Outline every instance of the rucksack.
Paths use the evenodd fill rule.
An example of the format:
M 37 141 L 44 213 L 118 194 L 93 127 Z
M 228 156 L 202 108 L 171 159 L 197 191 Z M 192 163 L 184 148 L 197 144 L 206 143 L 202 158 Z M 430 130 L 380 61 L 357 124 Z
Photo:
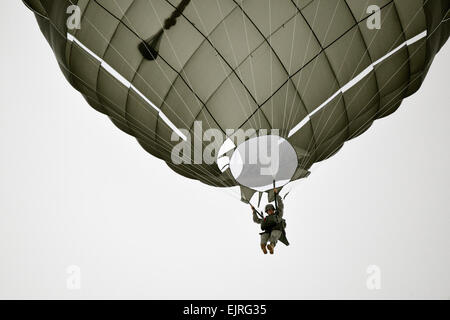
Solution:
M 261 224 L 261 229 L 264 231 L 270 231 L 276 227 L 280 224 L 279 219 L 277 214 L 272 214 L 274 215 L 269 215 L 265 217 Z M 282 225 L 284 228 L 285 223 L 284 221 L 284 224 Z M 282 219 L 282 223 L 284 220 L 285 219 Z

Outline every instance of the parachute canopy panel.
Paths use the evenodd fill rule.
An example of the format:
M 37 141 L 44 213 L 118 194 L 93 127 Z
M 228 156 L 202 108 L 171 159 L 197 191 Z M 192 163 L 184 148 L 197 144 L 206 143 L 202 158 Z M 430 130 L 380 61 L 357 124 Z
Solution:
M 335 154 L 346 141 L 359 135 L 369 128 L 374 121 L 395 111 L 404 99 L 418 90 L 434 57 L 447 40 L 450 33 L 449 13 L 450 0 L 394 0 L 245 0 L 158 0 L 146 1 L 130 0 L 116 1 L 94 0 L 23 0 L 35 14 L 40 27 L 56 56 L 59 64 L 67 79 L 95 109 L 109 116 L 120 129 L 134 136 L 145 150 L 163 160 L 179 174 L 218 187 L 241 185 L 261 190 L 271 183 L 256 174 L 259 169 L 245 166 L 245 154 L 240 152 L 245 144 L 223 143 L 234 136 L 230 131 L 255 129 L 256 133 L 247 136 L 244 142 L 249 145 L 262 139 L 259 130 L 278 130 L 279 158 L 281 171 L 273 176 L 279 184 L 308 176 L 311 165 Z M 171 153 L 181 140 L 198 148 L 193 137 L 202 136 L 209 129 L 217 130 L 215 145 L 226 146 L 215 153 L 215 164 L 194 162 L 175 164 Z M 81 28 L 68 28 L 68 7 L 77 6 Z M 203 124 L 201 134 L 195 133 L 196 121 Z M 379 16 L 379 26 L 373 25 Z

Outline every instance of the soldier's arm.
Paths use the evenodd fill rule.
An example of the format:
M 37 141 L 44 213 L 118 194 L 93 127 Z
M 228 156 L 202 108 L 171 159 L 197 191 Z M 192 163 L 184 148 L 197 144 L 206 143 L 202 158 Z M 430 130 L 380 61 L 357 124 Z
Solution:
M 262 219 L 258 217 L 257 212 L 256 214 L 256 210 L 253 206 L 252 209 L 253 221 L 258 224 L 261 224 L 262 223 Z
M 278 209 L 278 214 L 280 218 L 282 218 L 284 213 L 284 204 L 281 196 L 277 193 L 276 194 L 277 203 Z

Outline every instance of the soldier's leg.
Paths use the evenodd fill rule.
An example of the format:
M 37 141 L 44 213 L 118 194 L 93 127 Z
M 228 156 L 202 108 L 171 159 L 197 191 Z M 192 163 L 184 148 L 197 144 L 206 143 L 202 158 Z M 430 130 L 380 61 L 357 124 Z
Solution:
M 282 233 L 280 230 L 273 230 L 270 234 L 268 241 L 270 241 L 270 244 L 267 245 L 267 249 L 269 250 L 270 254 L 272 254 L 274 253 L 274 249 L 279 238 L 281 237 Z
M 267 254 L 267 251 L 266 246 L 269 239 L 270 235 L 269 233 L 265 233 L 261 234 L 261 243 L 260 241 L 261 248 L 264 254 Z
M 270 235 L 269 239 L 267 240 L 272 244 L 274 248 L 275 247 L 282 234 L 282 231 L 280 230 L 273 230 Z

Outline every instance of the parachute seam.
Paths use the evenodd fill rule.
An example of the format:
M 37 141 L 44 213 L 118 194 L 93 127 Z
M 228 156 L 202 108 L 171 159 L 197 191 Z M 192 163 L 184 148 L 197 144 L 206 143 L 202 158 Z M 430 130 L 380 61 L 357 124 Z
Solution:
M 68 67 L 71 69 L 72 59 L 73 46 L 73 42 L 71 41 L 66 41 L 66 50 L 69 50 L 66 61 Z M 88 2 L 84 9 L 84 10 L 82 13 L 81 22 L 83 18 L 84 20 L 84 14 L 88 7 L 90 3 L 91 2 Z M 70 72 L 69 71 L 70 79 L 69 81 L 72 85 L 73 76 L 74 75 Z M 74 29 L 74 35 L 75 37 L 79 29 Z M 96 100 L 99 104 L 99 98 L 97 94 Z M 70 0 L 68 1 L 73 5 L 74 3 Z M 67 34 L 65 37 L 67 38 Z M 51 24 L 50 20 L 49 21 Z
M 100 96 L 96 90 L 91 89 L 94 93 L 96 97 L 95 99 L 97 103 L 101 105 L 103 108 L 106 116 L 110 116 L 108 111 L 107 109 L 101 101 L 101 97 Z M 70 48 L 68 65 L 70 69 L 71 70 L 72 70 L 73 56 L 73 50 L 74 42 L 72 41 L 67 41 L 67 43 L 70 43 Z M 92 4 L 92 3 L 93 2 L 89 1 L 84 10 L 82 17 L 81 24 L 85 18 L 85 15 L 87 11 Z M 75 29 L 74 36 L 75 37 L 77 36 L 78 32 L 81 29 Z M 70 71 L 71 78 L 73 79 L 74 73 Z M 70 4 L 71 2 L 72 4 L 74 3 L 70 0 Z M 98 65 L 99 69 L 100 69 L 100 64 Z M 96 81 L 96 86 L 97 84 L 97 79 Z M 67 39 L 67 34 L 66 37 Z
M 347 0 L 344 1 L 354 20 L 355 21 L 358 32 L 364 44 L 366 49 L 365 51 L 370 59 L 371 64 L 372 66 L 374 62 L 371 52 L 370 54 L 369 46 L 368 46 L 365 38 L 361 31 L 360 27 L 360 23 L 356 18 L 356 17 L 348 4 Z M 377 89 L 376 95 L 378 96 L 378 101 L 377 114 L 381 107 L 381 101 L 380 86 L 379 86 L 377 73 L 375 71 L 373 72 Z M 394 1 L 391 1 L 391 2 L 382 8 L 380 8 L 380 11 L 390 4 Z M 350 133 L 350 120 L 349 118 L 348 127 Z M 367 18 L 371 16 L 370 14 Z
M 406 45 L 411 45 L 412 44 L 418 41 L 422 38 L 427 35 L 426 29 L 425 31 L 410 39 L 410 40 L 414 39 L 414 41 L 408 44 L 408 41 L 406 41 L 390 51 L 384 56 L 375 62 L 359 75 L 349 82 L 349 85 L 354 80 L 359 78 L 362 74 L 362 78 L 358 80 L 358 82 L 365 78 L 370 72 L 374 71 L 376 66 L 392 56 L 392 55 L 396 53 Z M 353 83 L 351 87 L 345 88 L 341 88 L 333 95 L 312 112 L 309 116 L 316 113 L 330 103 L 334 97 L 336 97 L 340 92 L 347 91 L 357 83 Z M 290 136 L 296 133 L 302 126 L 302 121 L 291 131 Z M 398 69 L 394 75 L 390 77 L 389 81 L 398 73 Z M 408 63 L 407 61 L 403 63 Z M 300 125 L 299 129 L 297 127 Z
M 339 131 L 335 136 L 339 137 L 341 133 L 345 130 L 347 135 L 344 141 L 348 138 L 349 134 L 348 126 L 349 122 L 349 118 L 347 108 L 343 95 L 339 95 L 339 91 L 334 94 L 327 100 L 330 104 L 336 97 L 339 97 L 334 106 L 330 114 L 324 124 L 323 124 L 319 134 L 316 139 L 316 141 L 319 141 L 331 117 L 338 105 L 342 102 L 344 106 L 344 112 L 346 119 L 346 124 L 343 129 L 342 127 Z M 334 41 L 328 46 L 324 48 L 316 33 L 304 15 L 302 14 L 303 17 L 315 38 L 320 47 L 321 48 L 325 58 L 337 85 L 341 88 L 341 86 L 338 80 L 337 75 L 332 65 L 326 52 L 326 49 L 330 48 L 333 44 L 338 42 L 341 39 L 348 33 L 357 25 L 357 21 L 354 21 L 354 25 L 344 32 L 343 36 L 338 39 Z M 325 145 L 325 141 L 328 139 L 325 137 L 323 142 L 317 143 L 314 148 L 315 160 L 320 159 L 316 153 L 321 147 Z M 305 119 L 313 126 L 312 122 L 315 112 L 309 114 Z M 324 112 L 319 115 L 318 125 L 322 119 L 325 112 Z M 332 20 L 334 20 L 336 12 L 338 8 L 338 3 L 333 14 Z M 320 106 L 315 109 L 316 113 L 321 111 Z M 336 119 L 332 127 L 334 129 L 337 123 Z M 325 37 L 327 36 L 330 26 L 329 26 L 325 35 Z M 302 162 L 302 166 L 303 166 L 306 159 Z M 349 52 L 347 51 L 344 60 Z M 351 41 L 354 42 L 354 36 Z M 314 69 L 316 65 L 312 68 Z
M 131 89 L 131 85 L 126 96 L 124 114 L 125 114 L 124 118 L 128 127 L 133 130 L 132 126 L 134 126 L 128 119 L 128 106 L 132 90 Z M 142 58 L 140 62 L 134 71 L 134 73 L 130 80 L 130 84 L 132 84 L 136 78 L 138 72 L 142 65 L 144 58 Z M 153 140 L 156 144 L 157 142 L 157 125 L 159 117 L 159 114 L 156 114 L 156 119 L 154 131 L 153 133 L 154 137 L 150 137 L 152 142 Z M 122 23 L 123 17 L 125 17 L 128 11 L 135 3 L 135 1 L 133 1 L 130 5 L 125 11 L 121 20 L 119 21 L 119 25 Z M 119 27 L 118 25 L 114 34 L 116 33 L 116 32 Z M 112 40 L 114 36 L 110 39 Z
M 422 0 L 422 8 L 424 12 L 426 28 L 428 33 L 429 33 L 429 24 L 426 7 L 428 3 L 429 0 Z M 428 53 L 429 45 L 428 36 L 427 38 L 425 49 L 426 53 L 426 55 L 424 64 L 427 62 L 425 61 L 430 59 L 429 51 Z M 421 82 L 423 83 L 425 75 L 424 73 L 423 78 L 421 78 Z
M 380 118 L 373 118 L 363 123 L 359 128 L 359 129 L 363 127 L 367 124 L 372 123 L 372 124 L 376 122 L 378 120 L 380 120 Z M 352 122 L 355 121 L 367 113 L 365 112 L 356 117 L 356 118 L 352 120 Z M 388 103 L 390 103 L 396 99 L 400 94 L 398 94 L 388 101 Z M 332 154 L 336 153 L 342 146 L 342 145 L 339 147 L 334 149 L 331 153 Z M 417 77 L 421 77 L 424 72 L 425 71 L 422 71 L 417 73 Z M 319 159 L 323 154 L 323 153 L 319 155 Z M 337 138 L 334 136 L 329 139 Z M 345 143 L 344 144 L 348 141 L 350 141 L 348 140 L 343 142 Z M 327 160 L 325 159 L 324 159 L 320 161 Z M 396 92 L 395 91 L 391 92 L 392 93 Z M 388 96 L 390 94 L 389 92 Z M 317 162 L 315 163 L 320 163 L 318 162 Z
M 437 28 L 432 32 L 430 33 L 427 29 L 423 31 L 423 32 L 408 40 L 396 48 L 390 51 L 391 52 L 385 55 L 388 56 L 388 57 L 402 48 L 405 44 L 408 45 L 411 40 L 415 40 L 409 44 L 412 44 L 420 40 L 423 36 L 424 34 L 428 39 L 437 29 Z M 423 71 L 415 73 L 413 81 L 414 81 L 419 78 L 425 73 L 424 70 Z M 390 103 L 396 99 L 401 93 L 400 91 L 395 97 L 391 99 L 388 103 Z M 361 127 L 362 127 L 370 121 L 374 122 L 377 118 L 371 120 L 369 120 L 364 123 Z M 412 55 L 414 55 L 417 53 L 421 46 L 417 49 L 416 49 Z M 358 113 L 356 117 L 359 118 L 360 114 L 363 109 L 361 109 Z M 398 69 L 395 74 L 391 76 L 391 77 L 388 81 L 394 77 L 398 72 Z M 389 95 L 393 93 L 399 89 L 395 90 L 394 90 L 387 94 L 388 95 Z M 371 103 L 371 101 L 374 99 L 372 98 L 366 106 Z M 421 10 L 418 10 L 415 15 L 417 15 L 420 11 Z M 407 80 L 405 85 L 409 85 Z M 379 60 L 375 63 L 378 64 L 380 60 Z M 403 66 L 406 62 L 405 62 L 401 65 Z M 419 36 L 419 39 L 415 39 L 418 38 Z M 424 44 L 427 45 L 427 43 Z
M 370 122 L 372 122 L 372 123 L 379 119 L 380 118 L 375 118 L 367 121 L 360 127 L 362 127 Z M 417 78 L 421 77 L 422 75 L 425 71 L 423 70 L 417 73 Z M 400 94 L 398 94 L 391 99 L 390 99 L 388 103 L 390 103 L 396 99 L 399 95 Z M 364 113 L 360 115 L 359 114 L 361 111 L 358 114 L 355 120 L 351 120 L 354 121 L 365 113 Z M 414 55 L 418 50 L 420 49 L 416 49 L 414 52 Z M 391 78 L 396 75 L 394 74 Z M 395 90 L 391 92 L 394 93 L 395 91 Z M 397 70 L 396 73 L 398 72 Z M 370 101 L 369 102 L 370 104 Z
M 194 171 L 195 173 L 204 177 L 206 176 L 203 174 L 198 173 L 198 171 Z M 135 91 L 140 95 L 144 96 L 133 87 L 134 91 Z M 179 129 L 174 126 L 172 127 L 174 128 L 170 127 L 175 131 L 176 131 Z M 127 82 L 126 86 L 129 86 L 130 84 L 128 80 L 125 81 Z M 94 57 L 96 57 L 98 56 L 94 53 L 92 53 L 91 56 L 94 55 Z M 118 115 L 118 116 L 125 119 L 124 117 L 119 114 Z M 101 60 L 102 59 L 98 57 L 97 60 Z M 87 49 L 88 53 L 90 52 L 89 48 L 88 50 Z M 116 71 L 112 68 L 115 72 L 116 73 L 118 72 Z M 161 112 L 163 116 L 164 116 L 164 113 Z M 120 74 L 118 75 L 123 78 Z M 219 181 L 216 184 L 221 182 Z M 168 121 L 170 122 L 169 118 Z M 124 84 L 123 81 L 122 84 Z M 151 101 L 150 104 L 152 104 Z M 174 124 L 172 123 L 171 123 L 172 125 Z M 186 172 L 186 170 L 183 171 Z M 194 174 L 193 177 L 195 177 Z M 161 110 L 156 110 L 159 111 Z M 102 104 L 101 102 L 100 104 Z M 116 105 L 115 103 L 114 105 Z
M 160 53 L 159 56 L 163 62 L 164 62 L 176 73 L 180 75 L 180 77 L 181 80 L 185 83 L 188 88 L 194 95 L 203 105 L 203 109 L 204 107 L 210 114 L 212 118 L 216 123 L 219 129 L 223 132 L 224 132 L 220 125 L 217 121 L 212 115 L 209 111 L 204 103 L 197 95 L 191 87 L 187 82 L 185 78 L 179 74 L 176 68 L 174 68 Z M 145 40 L 140 37 L 140 36 L 125 23 L 120 19 L 113 14 L 107 9 L 103 6 L 96 1 L 98 0 L 94 0 L 94 2 L 98 4 L 104 10 L 113 17 L 121 23 L 132 33 L 139 39 L 143 41 Z M 158 124 L 159 117 L 157 118 L 157 122 Z M 163 100 L 162 105 L 164 102 Z
M 314 36 L 321 49 L 321 52 L 323 52 L 328 65 L 335 79 L 335 81 L 340 87 L 340 84 L 337 78 L 337 75 L 331 64 L 329 59 L 326 53 L 326 49 L 323 47 L 316 33 L 312 27 L 309 22 L 303 14 L 301 11 L 300 13 Z M 349 120 L 348 114 L 345 102 L 343 98 L 343 96 L 338 100 L 342 100 L 343 103 L 347 121 L 347 126 L 348 126 Z M 316 144 L 316 150 L 318 147 L 318 141 L 320 137 L 321 133 L 319 133 L 319 137 L 315 138 Z M 354 27 L 354 26 L 348 30 L 345 34 Z M 331 47 L 331 45 L 327 47 L 327 49 Z M 310 120 L 311 125 L 312 127 L 312 123 Z M 347 128 L 347 133 L 348 131 L 348 127 Z M 334 105 L 337 106 L 338 104 Z
M 205 102 L 205 108 L 207 108 L 207 104 L 224 83 L 229 79 L 233 73 L 247 92 L 257 107 L 255 111 L 251 113 L 248 119 L 250 119 L 258 110 L 259 105 L 256 99 L 247 87 L 239 76 L 236 71 L 231 65 L 223 56 L 221 52 L 213 45 L 209 38 L 202 33 L 190 20 L 186 18 L 183 13 L 183 16 L 205 39 L 218 54 L 223 60 L 231 70 L 230 74 L 224 79 L 216 89 Z M 215 118 L 208 109 L 208 111 L 213 119 Z M 224 22 L 225 18 L 224 18 L 218 26 Z M 270 126 L 270 122 L 266 119 Z M 249 57 L 247 56 L 244 61 Z M 235 9 L 231 10 L 234 12 Z M 236 3 L 237 7 L 235 8 L 239 7 Z M 234 0 L 232 1 L 237 3 Z
M 247 59 L 249 57 L 259 49 L 265 42 L 266 41 L 263 41 L 258 45 L 242 60 L 233 70 L 237 70 Z M 284 25 L 299 15 L 299 13 L 297 13 L 293 15 L 293 16 L 286 20 L 286 22 L 274 30 L 267 38 L 267 39 L 271 37 L 284 27 Z M 210 97 L 212 97 L 222 85 L 229 77 L 226 77 L 213 92 Z M 288 81 L 288 80 L 286 80 L 281 87 L 274 91 L 274 93 L 278 92 Z M 314 1 L 315 0 L 312 0 L 310 3 L 303 7 L 304 8 Z M 263 103 L 263 104 L 267 102 L 270 98 L 270 96 L 268 100 L 267 98 Z M 214 45 L 213 47 L 217 52 L 217 50 Z M 210 100 L 208 98 L 207 102 Z M 237 5 L 236 8 L 237 10 Z
M 216 124 L 219 129 L 224 133 L 224 131 L 219 123 L 211 113 L 207 107 L 205 102 L 201 99 L 191 86 L 189 82 L 189 79 L 185 79 L 180 73 L 183 72 L 184 66 L 181 67 L 180 71 L 179 71 L 173 67 L 159 54 L 162 60 L 168 64 L 173 70 L 177 74 L 176 78 L 172 82 L 170 87 L 162 101 L 160 107 L 161 111 L 166 104 L 166 100 L 171 92 L 175 89 L 174 84 L 177 79 L 181 79 L 193 94 L 195 97 L 202 105 L 198 114 L 194 115 L 186 104 L 186 107 L 191 113 L 193 117 L 193 123 L 189 125 L 187 123 L 185 127 L 190 127 L 194 123 L 196 118 L 204 108 L 208 112 L 213 120 Z M 179 16 L 182 16 L 198 31 L 192 23 L 188 20 L 182 12 Z M 169 5 L 176 9 L 178 8 L 170 3 L 171 2 L 166 1 Z M 201 42 L 194 52 L 201 46 L 203 42 Z M 178 92 L 177 94 L 184 100 Z M 187 61 L 189 61 L 189 57 Z
M 266 38 L 262 32 L 241 6 L 234 0 L 232 1 L 237 4 L 243 13 L 256 29 L 263 39 L 263 43 L 266 43 L 269 47 L 271 51 L 271 52 L 276 58 L 283 70 L 287 77 L 287 79 L 282 86 L 282 87 L 291 80 L 292 83 L 292 79 L 289 78 L 289 73 L 288 71 L 283 64 L 279 56 L 273 48 L 269 41 L 267 40 L 274 34 L 269 34 L 269 38 Z M 265 118 L 269 124 L 269 125 L 272 129 L 272 125 L 271 123 L 264 112 L 261 108 L 262 104 L 260 105 L 258 102 L 258 109 L 260 109 Z M 298 12 L 297 14 L 293 15 L 294 16 L 287 20 L 288 21 L 294 17 L 298 16 Z M 300 95 L 299 97 L 303 103 L 302 97 Z M 245 123 L 239 127 L 240 130 Z M 251 118 L 256 112 L 249 117 Z M 273 97 L 273 93 L 269 96 Z M 263 104 L 266 100 L 267 102 L 267 99 L 263 101 Z
M 113 39 L 116 34 L 118 29 L 121 24 L 134 34 L 140 39 L 140 37 L 124 23 L 123 18 L 127 16 L 126 15 L 133 5 L 137 2 L 133 0 L 133 1 L 130 5 L 123 13 L 122 17 L 120 19 L 116 16 L 113 14 L 106 8 L 96 0 L 92 1 L 95 3 L 106 12 L 109 14 L 118 21 L 118 24 L 113 34 L 103 55 L 102 60 L 104 60 L 104 56 L 106 55 L 107 50 L 111 47 L 111 43 Z M 132 81 L 130 81 L 131 86 L 128 89 L 128 93 L 126 98 L 125 111 L 125 120 L 128 125 L 129 121 L 127 119 L 127 113 L 126 113 L 128 102 L 128 98 L 130 94 L 130 90 L 132 85 Z M 160 117 L 159 111 L 156 117 L 156 121 L 154 131 L 155 136 L 153 141 L 157 142 L 157 124 Z M 134 78 L 137 73 L 137 68 L 133 77 Z M 106 108 L 106 110 L 109 115 L 109 112 Z M 99 69 L 99 74 L 100 72 L 100 67 Z M 98 81 L 97 83 L 97 88 L 98 86 Z
M 23 0 L 22 0 L 23 4 L 36 15 L 40 16 L 40 17 L 49 21 L 50 20 L 49 17 L 46 16 L 38 12 L 31 7 L 28 3 Z
M 408 80 L 409 78 L 408 84 L 406 88 L 405 92 L 408 92 L 411 84 L 411 77 L 412 73 L 411 70 L 412 66 L 411 63 L 411 59 L 410 50 L 408 45 L 406 45 L 407 58 L 408 64 Z M 407 39 L 408 40 L 406 36 L 405 30 L 403 26 L 403 23 L 398 11 L 395 1 L 394 0 L 393 5 L 394 9 L 399 22 L 400 27 L 402 31 L 403 37 L 406 43 Z M 404 94 L 402 97 L 403 100 L 404 96 Z
M 296 3 L 292 0 L 291 1 L 295 6 L 298 10 L 303 10 L 314 2 L 316 0 L 310 0 L 307 4 L 300 8 L 298 7 Z
M 128 90 L 128 92 L 125 104 L 125 116 L 127 124 L 131 125 L 131 124 L 128 119 L 128 108 L 129 98 L 131 95 L 131 90 Z M 142 57 L 140 62 L 136 69 L 130 82 L 131 84 L 135 81 L 136 77 L 138 74 L 138 72 L 143 64 L 144 58 Z M 156 142 L 157 142 L 157 126 L 159 115 L 158 117 L 157 115 L 155 124 L 153 141 Z
M 87 47 L 75 37 L 71 36 L 68 41 L 73 41 L 77 43 L 89 56 L 94 58 L 100 62 L 100 66 L 117 81 L 121 84 L 128 89 L 132 88 L 133 90 L 145 100 L 146 100 L 147 104 L 157 111 L 160 116 L 166 118 L 164 122 L 184 140 L 188 139 L 184 135 L 165 114 L 144 95 L 119 73 L 104 60 L 98 56 Z M 114 110 L 111 111 L 115 112 Z
M 295 14 L 285 22 L 278 28 L 273 32 L 266 38 L 262 32 L 254 22 L 248 15 L 242 7 L 233 0 L 238 6 L 244 14 L 249 20 L 264 40 L 258 48 L 262 46 L 263 43 L 266 43 L 269 47 L 273 55 L 274 55 L 287 76 L 287 80 L 283 82 L 281 88 L 288 83 L 291 83 L 294 88 L 296 89 L 296 93 L 302 103 L 302 105 L 307 112 L 303 99 L 298 91 L 298 90 L 293 82 L 292 78 L 289 77 L 289 73 L 281 60 L 279 56 L 272 46 L 268 40 L 284 25 L 292 19 L 296 18 L 301 13 L 297 6 L 291 1 L 297 10 L 297 13 Z M 268 122 L 271 129 L 273 124 L 268 120 L 267 116 L 264 111 L 261 107 L 274 96 L 273 92 L 268 99 L 264 100 L 262 104 L 258 104 L 258 108 L 264 116 Z M 246 122 L 245 122 L 238 128 L 240 129 L 244 126 Z M 256 112 L 256 111 L 248 118 L 250 119 Z M 315 0 L 311 0 L 308 5 L 314 1 Z M 274 91 L 277 92 L 281 89 L 280 88 Z M 257 50 L 256 48 L 253 52 Z M 312 125 L 311 128 L 313 130 Z
M 307 111 L 306 105 L 298 87 L 295 84 L 291 77 L 290 80 L 294 88 L 302 103 L 303 108 L 306 113 L 306 116 L 308 113 L 308 109 Z M 303 10 L 316 0 L 312 0 L 307 4 L 300 9 L 294 1 L 295 0 L 291 0 L 291 2 L 295 7 L 296 8 L 299 15 L 301 15 L 303 20 L 305 20 L 305 24 L 307 22 L 302 13 L 301 10 Z M 312 123 L 311 122 L 309 126 L 312 133 L 312 137 L 314 144 L 315 148 L 317 146 L 317 142 L 315 136 L 315 130 L 312 125 Z M 289 120 L 288 127 L 290 127 L 290 122 Z
M 305 68 L 317 58 L 323 51 L 322 50 L 312 58 L 303 66 L 298 70 L 291 75 L 290 74 L 289 78 L 293 78 L 295 76 Z M 346 35 L 354 26 L 353 26 L 347 30 L 340 36 L 335 40 L 325 47 L 325 50 Z M 276 90 L 275 90 L 273 94 L 261 104 L 261 107 L 265 105 L 270 99 L 275 94 L 290 80 L 288 79 Z M 359 21 L 358 24 L 366 20 L 374 14 L 372 14 Z M 392 0 L 390 2 L 380 8 L 380 10 L 389 5 L 394 1 Z M 240 126 L 242 126 L 248 121 L 246 121 Z M 256 113 L 257 109 L 253 112 Z
M 234 68 L 231 69 L 236 70 L 242 66 L 247 60 L 250 57 L 266 42 L 264 40 L 258 45 Z M 212 93 L 210 98 L 212 97 L 229 77 L 228 77 L 222 81 L 213 93 Z M 269 38 L 275 34 L 277 32 L 283 27 L 283 25 L 279 27 L 274 31 L 274 32 L 270 34 L 268 38 Z M 294 15 L 287 20 L 286 20 L 285 24 L 296 17 L 299 14 L 294 14 Z M 280 90 L 282 86 L 275 91 L 276 92 Z M 263 103 L 267 101 L 266 99 Z M 284 85 L 287 81 L 283 84 Z M 210 100 L 209 98 L 208 101 Z
M 210 44 L 217 53 L 218 51 L 208 40 L 210 36 L 213 34 L 226 18 L 227 18 L 237 9 L 237 5 L 212 29 L 210 33 L 206 36 L 201 33 L 199 29 L 196 28 L 195 24 L 191 23 L 191 22 L 182 12 L 182 16 L 205 38 L 203 40 L 193 53 L 188 59 L 183 66 L 180 71 L 177 75 L 177 77 L 173 82 L 166 96 L 163 101 L 165 101 L 173 86 L 173 85 L 182 72 L 184 72 L 185 69 L 187 65 L 192 59 L 202 46 L 205 42 L 206 42 L 210 43 Z M 174 7 L 176 7 L 167 0 L 165 0 L 168 4 Z M 225 79 L 224 81 L 229 78 L 229 74 L 228 74 Z M 206 102 L 209 101 L 209 97 L 206 101 Z M 223 56 L 220 57 L 226 62 L 222 57 Z M 215 91 L 214 89 L 213 94 Z M 223 83 L 222 81 L 221 84 Z
M 195 24 L 193 24 L 183 13 L 182 15 L 192 26 L 194 28 L 204 37 L 204 41 L 207 41 L 229 68 L 231 71 L 219 85 L 206 100 L 204 104 L 204 107 L 212 118 L 213 118 L 219 126 L 219 123 L 215 119 L 213 115 L 207 107 L 208 103 L 215 94 L 222 86 L 227 80 L 229 80 L 231 75 L 234 74 L 238 80 L 252 99 L 256 106 L 259 106 L 256 100 L 253 96 L 250 91 L 236 72 L 236 69 L 232 67 L 228 61 L 222 54 L 214 45 L 209 38 L 209 37 L 219 26 L 225 22 L 226 18 L 234 12 L 239 7 L 237 6 L 227 14 L 208 36 L 206 36 L 199 30 Z M 202 111 L 201 109 L 198 113 L 196 119 Z M 172 7 L 174 5 L 166 0 Z M 233 90 L 236 91 L 235 87 L 233 85 Z M 226 135 L 226 131 L 222 130 L 225 135 Z M 249 116 L 252 117 L 253 113 Z
M 218 181 L 217 180 L 218 178 L 210 173 L 206 171 L 208 173 L 206 174 L 199 174 L 204 177 L 202 178 L 210 184 L 213 185 L 211 182 L 217 181 L 219 184 L 221 184 L 224 186 L 228 186 L 222 181 Z M 93 92 L 97 95 L 99 94 L 92 88 L 82 79 L 76 75 L 70 70 L 64 66 L 62 67 L 67 70 L 70 73 L 77 78 L 82 82 L 85 83 L 87 89 L 92 91 Z M 148 135 L 148 134 L 136 126 L 136 130 L 141 132 L 144 136 Z M 109 99 L 105 96 L 104 97 L 105 99 L 110 101 L 111 104 L 118 106 L 115 102 Z M 186 168 L 185 172 L 190 170 L 194 173 L 198 173 L 188 168 Z M 169 150 L 168 148 L 164 146 L 159 146 L 163 149 Z M 105 106 L 106 105 L 102 102 L 98 102 L 103 106 Z M 119 117 L 123 117 L 122 115 L 118 114 Z M 140 122 L 138 119 L 134 119 L 138 122 Z M 162 160 L 167 163 L 167 161 L 163 159 L 160 160 Z M 136 136 L 135 138 L 139 141 L 139 140 Z M 141 122 L 141 124 L 145 125 L 145 124 Z M 208 176 L 211 175 L 211 177 Z M 210 180 L 207 179 L 210 178 Z
M 77 78 L 83 83 L 85 84 L 86 89 L 93 91 L 97 96 L 101 95 L 92 88 L 85 81 L 79 77 L 69 69 L 69 68 L 62 64 L 58 64 L 73 76 Z M 64 35 L 64 34 L 60 32 L 58 28 L 56 27 L 55 26 L 51 19 L 49 19 L 49 22 L 58 33 L 63 37 L 67 39 L 67 41 L 71 42 L 67 36 L 67 34 Z M 223 181 L 218 181 L 218 183 L 223 185 L 224 186 L 229 186 L 229 182 L 225 184 Z M 211 176 L 212 180 L 208 181 L 206 177 L 203 180 L 208 182 L 215 181 L 213 180 L 217 178 L 216 177 L 212 177 Z M 117 105 L 112 101 L 110 102 L 115 105 Z M 108 100 L 109 100 L 106 96 L 104 97 Z M 141 122 L 140 121 L 136 119 L 137 122 Z M 100 101 L 97 103 L 102 104 Z M 162 148 L 166 148 L 163 145 Z M 187 168 L 187 169 L 192 171 L 191 169 Z M 212 185 L 214 184 L 208 183 Z
M 123 22 L 123 17 L 127 14 L 130 9 L 135 3 L 135 1 L 133 1 L 130 5 L 125 11 L 121 19 L 117 19 L 118 21 L 117 25 L 109 40 L 109 41 L 101 57 L 100 57 L 102 61 L 105 61 L 104 57 L 105 57 L 107 53 L 111 46 L 111 42 L 112 42 L 120 26 Z M 95 91 L 98 92 L 99 88 L 100 73 L 102 68 L 101 67 L 101 63 L 100 65 L 97 74 L 96 84 L 96 88 Z M 97 1 L 92 2 L 96 4 L 99 6 L 104 9 L 104 7 L 100 5 Z M 109 116 L 111 116 L 110 112 L 107 107 L 106 110 Z M 130 89 L 129 87 L 127 97 L 128 97 Z M 109 12 L 109 9 L 105 11 Z M 126 109 L 126 104 L 125 107 Z

